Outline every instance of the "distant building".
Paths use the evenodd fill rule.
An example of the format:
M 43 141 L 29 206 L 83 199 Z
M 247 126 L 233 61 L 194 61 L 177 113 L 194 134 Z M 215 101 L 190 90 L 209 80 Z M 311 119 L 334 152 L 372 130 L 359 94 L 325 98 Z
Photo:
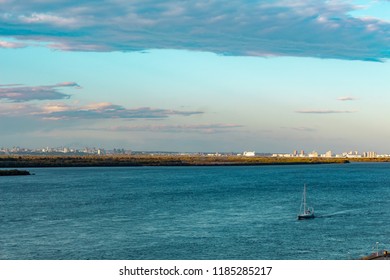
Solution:
M 325 157 L 330 158 L 333 156 L 332 151 L 328 150 L 330 151 L 328 151 L 325 153 Z
M 310 153 L 309 152 L 308 157 L 318 157 L 318 152 L 314 151 Z
M 207 156 L 213 156 L 218 157 L 223 155 L 217 152 L 215 153 L 208 153 Z
M 250 157 L 256 156 L 255 155 L 255 151 L 244 151 L 243 154 L 243 156 Z
M 373 158 L 377 157 L 377 153 L 375 152 L 369 151 L 371 152 L 365 152 L 363 153 L 363 157 L 372 158 Z

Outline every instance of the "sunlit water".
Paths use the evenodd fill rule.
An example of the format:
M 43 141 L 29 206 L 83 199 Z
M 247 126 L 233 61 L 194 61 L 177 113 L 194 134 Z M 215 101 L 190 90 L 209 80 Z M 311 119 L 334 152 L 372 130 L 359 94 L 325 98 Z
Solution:
M 379 248 L 390 248 L 390 163 L 353 163 L 342 165 L 265 166 L 237 167 L 137 167 L 55 168 L 29 169 L 35 176 L 0 177 L 0 259 L 352 259 L 371 252 L 377 241 Z M 308 203 L 315 208 L 316 218 L 312 220 L 297 221 L 296 216 L 299 209 L 304 183 L 308 185 Z

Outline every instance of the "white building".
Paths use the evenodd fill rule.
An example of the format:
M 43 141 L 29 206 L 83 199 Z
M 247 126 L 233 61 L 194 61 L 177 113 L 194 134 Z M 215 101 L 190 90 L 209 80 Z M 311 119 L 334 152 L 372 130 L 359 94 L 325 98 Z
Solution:
M 255 155 L 255 151 L 244 151 L 243 154 L 243 156 L 250 157 L 256 156 Z
M 363 155 L 364 157 L 373 158 L 377 157 L 377 153 L 372 151 L 368 152 L 363 153 Z
M 328 150 L 330 151 L 328 151 L 325 153 L 325 157 L 330 158 L 333 156 L 332 151 Z
M 318 155 L 319 157 L 318 152 L 314 151 L 310 153 L 309 152 L 308 157 L 313 158 L 314 157 L 318 157 Z

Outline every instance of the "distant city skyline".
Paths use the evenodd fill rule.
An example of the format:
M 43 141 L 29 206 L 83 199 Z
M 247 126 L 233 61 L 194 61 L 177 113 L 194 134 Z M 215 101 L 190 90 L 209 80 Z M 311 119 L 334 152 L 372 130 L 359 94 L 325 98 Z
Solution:
M 388 109 L 390 102 L 390 63 L 390 1 L 383 0 L 289 1 L 205 1 L 128 1 L 122 0 L 80 1 L 34 1 L 0 0 L 0 147 L 18 146 L 31 148 L 68 146 L 87 147 L 121 148 L 142 151 L 194 152 L 198 151 L 223 152 L 251 150 L 268 153 L 287 153 L 294 150 L 317 151 L 374 151 L 380 154 L 390 153 L 390 113 Z
M 202 155 L 215 156 L 232 155 L 248 157 L 257 156 L 288 157 L 344 157 L 348 158 L 365 157 L 390 157 L 390 152 L 386 153 L 379 153 L 376 151 L 362 151 L 352 150 L 337 152 L 330 150 L 323 151 L 313 150 L 309 151 L 301 150 L 294 150 L 291 152 L 284 152 L 266 151 L 240 150 L 224 152 L 212 151 L 179 151 L 157 150 L 135 150 L 121 147 L 117 147 L 109 149 L 103 146 L 91 147 L 86 146 L 84 147 L 65 146 L 32 148 L 16 146 L 12 147 L 4 147 L 0 146 L 0 155 L 24 154 L 28 155 L 41 154 L 94 154 L 98 155 L 115 154 L 154 154 L 158 153 L 163 154 L 183 154 L 193 155 L 198 154 Z

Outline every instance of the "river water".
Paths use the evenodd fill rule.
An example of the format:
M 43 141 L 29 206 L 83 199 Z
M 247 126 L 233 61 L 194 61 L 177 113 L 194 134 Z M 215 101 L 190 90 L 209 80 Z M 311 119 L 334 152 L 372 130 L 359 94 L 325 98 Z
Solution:
M 390 163 L 352 163 L 348 164 L 274 166 L 194 167 L 122 167 L 70 168 L 30 168 L 35 176 L 0 177 L 0 259 L 43 259 L 47 260 L 124 259 L 134 260 L 145 259 L 171 260 L 200 259 L 273 259 L 277 260 L 334 259 L 353 259 L 372 252 L 378 242 L 379 249 L 390 248 Z M 308 203 L 315 208 L 316 218 L 312 220 L 297 221 L 296 216 L 299 210 L 304 182 L 308 188 Z

